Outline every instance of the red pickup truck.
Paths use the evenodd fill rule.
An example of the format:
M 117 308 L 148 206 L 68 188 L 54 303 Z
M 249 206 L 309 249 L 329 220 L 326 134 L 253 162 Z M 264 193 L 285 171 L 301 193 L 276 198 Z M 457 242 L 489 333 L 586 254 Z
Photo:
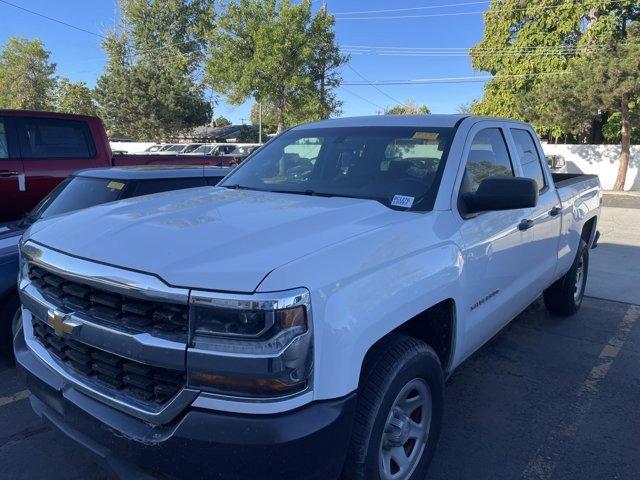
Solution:
M 22 110 L 0 110 L 0 222 L 17 219 L 30 210 L 59 183 L 73 172 L 85 168 L 157 164 L 168 164 L 209 165 L 215 163 L 213 157 L 189 155 L 112 155 L 110 147 L 102 121 L 97 117 Z

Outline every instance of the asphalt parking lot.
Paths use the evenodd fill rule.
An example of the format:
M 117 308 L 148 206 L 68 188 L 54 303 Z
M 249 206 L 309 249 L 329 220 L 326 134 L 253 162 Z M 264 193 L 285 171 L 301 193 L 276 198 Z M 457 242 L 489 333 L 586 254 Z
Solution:
M 529 308 L 457 370 L 448 382 L 444 428 L 428 480 L 479 479 L 636 479 L 640 470 L 640 413 L 638 409 L 640 394 L 640 305 L 640 291 L 637 287 L 640 276 L 640 209 L 613 207 L 605 209 L 600 228 L 603 234 L 600 247 L 593 251 L 587 297 L 579 314 L 569 318 L 551 317 L 539 301 Z M 58 432 L 40 422 L 32 412 L 21 375 L 7 364 L 0 366 L 0 477 L 15 479 L 106 479 L 111 477 L 83 450 Z

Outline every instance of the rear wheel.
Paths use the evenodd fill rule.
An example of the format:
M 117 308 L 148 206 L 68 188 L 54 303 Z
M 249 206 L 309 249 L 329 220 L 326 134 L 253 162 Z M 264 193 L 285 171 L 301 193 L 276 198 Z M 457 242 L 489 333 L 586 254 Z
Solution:
M 368 356 L 363 370 L 352 437 L 343 474 L 343 479 L 354 480 L 376 479 L 385 480 L 409 480 L 424 479 L 436 447 L 442 419 L 443 401 L 443 377 L 440 362 L 434 350 L 422 341 L 402 335 L 393 334 L 376 346 Z
M 545 290 L 543 296 L 545 305 L 549 311 L 557 315 L 568 316 L 577 312 L 581 305 L 584 295 L 588 273 L 589 261 L 589 251 L 588 246 L 585 241 L 581 239 L 577 254 L 571 269 L 562 277 Z

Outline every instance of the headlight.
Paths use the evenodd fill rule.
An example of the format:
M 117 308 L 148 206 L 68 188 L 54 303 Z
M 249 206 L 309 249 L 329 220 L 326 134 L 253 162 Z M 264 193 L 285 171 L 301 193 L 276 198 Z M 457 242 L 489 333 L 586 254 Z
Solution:
M 190 384 L 207 391 L 228 396 L 255 397 L 276 397 L 294 394 L 308 389 L 312 369 L 312 331 L 309 292 L 303 288 L 291 291 L 241 296 L 192 292 L 190 303 L 191 340 L 187 356 Z

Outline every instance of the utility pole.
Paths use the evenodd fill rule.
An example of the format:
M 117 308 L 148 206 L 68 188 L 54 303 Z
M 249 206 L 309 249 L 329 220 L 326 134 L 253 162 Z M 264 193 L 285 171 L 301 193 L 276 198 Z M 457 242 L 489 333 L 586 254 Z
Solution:
M 262 144 L 262 106 L 261 102 L 258 102 L 259 114 L 259 143 Z

